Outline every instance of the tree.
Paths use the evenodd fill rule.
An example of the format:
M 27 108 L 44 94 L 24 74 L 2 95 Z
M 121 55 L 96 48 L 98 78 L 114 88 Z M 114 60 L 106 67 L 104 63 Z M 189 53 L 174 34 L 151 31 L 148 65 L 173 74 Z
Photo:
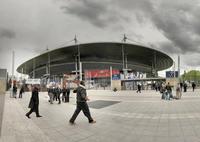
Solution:
M 183 81 L 187 80 L 188 81 L 193 81 L 197 83 L 200 82 L 200 71 L 194 70 L 192 70 L 186 73 L 185 71 L 184 73 L 181 77 Z

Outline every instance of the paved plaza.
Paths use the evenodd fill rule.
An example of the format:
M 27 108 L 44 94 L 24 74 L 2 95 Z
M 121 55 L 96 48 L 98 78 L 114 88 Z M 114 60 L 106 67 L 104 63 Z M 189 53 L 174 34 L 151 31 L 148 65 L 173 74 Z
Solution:
M 57 104 L 57 102 L 49 105 L 47 93 L 40 93 L 40 103 L 39 107 L 40 113 L 43 117 L 39 118 L 35 118 L 35 113 L 31 113 L 31 119 L 26 118 L 24 114 L 30 110 L 27 108 L 30 98 L 30 92 L 26 92 L 21 99 L 10 98 L 9 92 L 6 92 L 4 109 L 3 110 L 1 132 L 1 142 L 123 142 L 192 142 L 196 142 L 200 141 L 200 90 L 196 90 L 193 93 L 190 89 L 187 93 L 183 93 L 182 100 L 161 100 L 161 95 L 157 92 L 151 90 L 142 92 L 137 94 L 135 91 L 117 91 L 119 92 L 89 90 L 88 94 L 91 100 L 89 102 L 91 113 L 97 122 L 96 124 L 90 124 L 81 112 L 76 121 L 76 125 L 70 125 L 68 122 L 75 109 L 75 94 L 71 93 L 70 103 Z

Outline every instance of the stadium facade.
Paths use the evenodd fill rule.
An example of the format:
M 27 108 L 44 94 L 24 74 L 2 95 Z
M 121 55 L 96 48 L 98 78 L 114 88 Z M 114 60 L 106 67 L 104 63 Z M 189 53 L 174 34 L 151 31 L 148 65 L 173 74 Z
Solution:
M 145 74 L 145 78 L 154 78 L 158 77 L 157 72 L 168 68 L 173 65 L 173 60 L 166 54 L 154 49 L 139 45 L 127 43 L 113 42 L 96 42 L 94 43 L 88 43 L 72 45 L 60 48 L 44 53 L 25 62 L 18 67 L 17 70 L 19 73 L 28 74 L 32 78 L 41 78 L 48 74 L 51 78 L 54 76 L 62 76 L 65 74 L 75 73 L 78 74 L 79 70 L 83 75 L 83 79 L 87 79 L 89 78 L 93 80 L 96 78 L 107 78 L 111 75 L 122 74 L 130 72 L 134 73 L 134 78 L 138 78 L 138 75 Z M 111 66 L 113 74 L 106 73 L 110 68 Z M 119 79 L 126 79 L 128 78 L 120 76 Z M 98 75 L 102 73 L 103 75 Z

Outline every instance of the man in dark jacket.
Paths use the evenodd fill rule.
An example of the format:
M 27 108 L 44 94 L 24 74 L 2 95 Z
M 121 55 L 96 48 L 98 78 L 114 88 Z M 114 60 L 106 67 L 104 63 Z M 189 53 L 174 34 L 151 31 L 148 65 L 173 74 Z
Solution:
M 137 94 L 138 92 L 141 93 L 141 84 L 139 82 L 137 86 L 138 90 L 137 88 Z
M 19 93 L 19 98 L 22 98 L 22 94 L 24 93 L 24 86 L 22 86 Z
M 67 89 L 66 87 L 66 94 L 67 92 L 66 97 L 66 102 L 69 102 L 70 90 L 70 82 L 67 82 L 67 87 L 66 85 Z
M 62 104 L 61 103 L 60 95 L 62 91 L 60 87 L 60 86 L 57 85 L 57 86 L 55 90 L 56 97 L 58 100 L 59 101 L 58 104 Z
M 13 86 L 13 97 L 16 98 L 18 97 L 16 96 L 17 94 L 17 88 L 15 83 Z
M 196 86 L 196 85 L 193 81 L 192 85 L 193 91 L 194 93 L 194 90 Z
M 187 83 L 185 81 L 183 85 L 184 91 L 185 92 L 187 92 Z
M 26 116 L 29 118 L 30 118 L 30 114 L 33 112 L 37 113 L 36 114 L 36 117 L 41 117 L 43 116 L 39 115 L 39 108 L 38 110 L 39 105 L 39 101 L 38 92 L 39 92 L 37 87 L 34 87 L 33 92 L 32 90 L 32 94 L 29 104 L 28 108 L 29 106 L 30 110 L 27 114 L 26 112 Z
M 66 102 L 66 93 L 67 91 L 65 85 L 62 90 L 62 101 L 65 102 Z
M 88 99 L 85 87 L 85 84 L 82 80 L 79 85 L 75 91 L 73 92 L 76 93 L 77 93 L 76 100 L 77 98 L 77 104 L 76 109 L 73 115 L 70 120 L 69 119 L 70 124 L 74 124 L 74 122 L 76 118 L 80 112 L 82 110 L 84 114 L 88 119 L 89 123 L 96 123 L 96 122 L 91 116 L 89 108 L 87 102 L 90 99 Z

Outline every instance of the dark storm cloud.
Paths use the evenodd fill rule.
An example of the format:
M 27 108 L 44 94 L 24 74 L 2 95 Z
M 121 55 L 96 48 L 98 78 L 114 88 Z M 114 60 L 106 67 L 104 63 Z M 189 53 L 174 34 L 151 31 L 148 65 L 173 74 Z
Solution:
M 114 24 L 117 25 L 124 26 L 121 21 L 127 21 L 135 17 L 140 24 L 149 22 L 164 35 L 169 42 L 165 42 L 160 44 L 160 48 L 171 53 L 180 53 L 193 52 L 200 51 L 200 12 L 200 8 L 198 0 L 191 1 L 187 0 L 169 0 L 165 1 L 157 0 L 158 1 L 150 0 L 104 0 L 100 1 L 94 0 L 75 0 L 70 2 L 69 2 L 67 6 L 63 6 L 65 13 L 77 16 L 81 19 L 87 21 L 96 26 L 102 28 L 110 26 Z
M 6 38 L 11 39 L 16 37 L 16 35 L 14 31 L 8 29 L 2 28 L 0 26 L 0 38 Z
M 153 5 L 151 1 L 149 0 L 112 0 L 112 4 L 116 5 L 118 8 L 118 12 L 124 11 L 124 10 L 129 12 L 129 15 L 128 16 L 130 17 L 134 15 L 132 14 L 140 14 L 138 15 L 152 13 L 153 7 Z M 134 10 L 134 13 L 133 12 Z
M 158 48 L 159 48 L 163 51 L 167 53 L 173 54 L 176 53 L 180 53 L 181 51 L 182 50 L 178 47 L 175 47 L 175 46 L 172 42 L 168 41 L 164 42 L 157 43 L 159 44 L 157 45 L 153 45 L 156 46 Z
M 200 15 L 199 10 L 200 12 L 200 6 L 198 0 L 194 0 L 193 2 L 186 0 L 175 0 L 177 1 L 171 0 L 166 1 L 136 0 L 131 0 L 119 1 L 121 0 L 117 1 L 117 2 L 119 6 L 123 7 L 123 9 L 128 10 L 133 15 L 135 15 L 139 23 L 144 23 L 150 21 L 154 27 L 158 29 L 167 39 L 167 41 L 165 41 L 159 45 L 160 48 L 168 53 L 183 53 L 200 51 Z
M 199 14 L 197 16 L 196 12 L 200 10 L 200 8 L 195 1 L 192 3 L 188 1 L 184 0 L 180 0 L 182 1 L 175 1 L 177 2 L 170 1 L 160 2 L 154 10 L 151 16 L 152 16 L 152 21 L 157 28 L 161 31 L 166 38 L 172 42 L 173 49 L 169 46 L 167 49 L 177 52 L 177 47 L 178 48 L 180 49 L 179 52 L 183 53 L 200 51 L 199 47 L 200 43 L 200 34 L 198 31 L 200 22 L 199 17 L 200 19 Z
M 117 11 L 120 9 L 116 9 L 112 6 L 114 6 L 110 0 L 101 0 L 103 1 L 95 0 L 76 0 L 68 3 L 68 5 L 64 6 L 61 7 L 61 8 L 66 14 L 70 14 L 74 15 L 78 17 L 84 21 L 88 21 L 92 24 L 98 27 L 103 28 L 111 24 L 118 22 L 122 19 L 123 20 L 127 20 L 129 19 L 125 16 L 121 15 L 122 14 Z

